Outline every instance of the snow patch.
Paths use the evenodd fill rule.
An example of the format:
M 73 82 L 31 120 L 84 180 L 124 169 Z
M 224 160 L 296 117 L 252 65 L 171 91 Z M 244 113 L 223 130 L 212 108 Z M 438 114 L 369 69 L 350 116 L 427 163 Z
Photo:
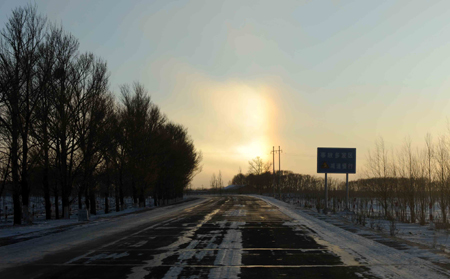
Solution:
M 104 253 L 96 255 L 92 257 L 87 261 L 86 260 L 86 264 L 90 263 L 96 260 L 105 259 L 116 259 L 128 256 L 130 255 L 126 252 L 122 252 L 124 253 L 120 253 L 106 254 Z
M 132 247 L 137 248 L 142 246 L 146 244 L 147 242 L 148 244 L 148 240 L 145 240 L 141 241 L 132 245 L 129 246 Z
M 247 210 L 241 209 L 237 210 L 228 211 L 222 216 L 229 216 L 242 217 L 247 215 Z
M 212 279 L 221 278 L 238 278 L 240 271 L 240 266 L 242 262 L 242 251 L 243 247 L 242 242 L 242 232 L 236 229 L 231 229 L 240 226 L 245 225 L 245 222 L 231 222 L 230 227 L 224 237 L 222 242 L 219 247 L 219 250 L 214 263 L 215 266 L 222 266 L 224 267 L 213 268 L 211 269 L 208 277 Z
M 217 209 L 212 212 L 206 215 L 196 226 L 189 230 L 185 232 L 173 243 L 165 247 L 159 248 L 159 250 L 170 250 L 167 252 L 165 252 L 158 255 L 155 255 L 153 259 L 148 261 L 143 265 L 132 268 L 132 272 L 126 278 L 142 278 L 147 275 L 149 268 L 162 265 L 164 259 L 170 256 L 175 254 L 177 249 L 182 245 L 191 242 L 194 235 L 197 230 L 207 222 L 211 220 L 213 216 L 219 212 L 219 209 Z M 183 269 L 183 265 L 178 265 L 170 268 L 166 274 L 164 278 L 177 278 Z M 196 251 L 182 251 L 178 258 L 178 264 L 185 260 L 189 259 L 193 257 Z
M 226 279 L 239 278 L 240 271 L 240 267 L 218 267 L 216 268 L 212 268 L 209 273 L 208 278 L 215 279 Z

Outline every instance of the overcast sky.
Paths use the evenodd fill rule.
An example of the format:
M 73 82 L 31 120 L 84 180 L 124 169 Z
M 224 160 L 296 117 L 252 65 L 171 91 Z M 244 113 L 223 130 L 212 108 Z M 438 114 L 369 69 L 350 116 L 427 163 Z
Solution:
M 271 146 L 281 146 L 281 168 L 303 174 L 316 174 L 316 147 L 357 147 L 357 173 L 349 178 L 365 177 L 364 167 L 370 167 L 366 161 L 368 150 L 373 149 L 376 137 L 383 137 L 388 148 L 399 149 L 408 135 L 414 146 L 420 149 L 428 132 L 436 138 L 445 133 L 450 112 L 450 1 L 200 1 L 123 1 L 119 0 L 85 1 L 42 0 L 36 2 L 39 11 L 79 39 L 82 51 L 90 51 L 106 60 L 109 68 L 111 89 L 118 97 L 119 85 L 139 81 L 148 89 L 152 99 L 170 119 L 187 127 L 197 148 L 203 152 L 203 171 L 193 181 L 193 187 L 209 186 L 210 175 L 221 171 L 226 183 L 241 169 L 246 173 L 249 160 L 258 156 L 272 161 Z M 13 0 L 0 0 L 0 24 L 2 28 L 12 9 L 31 1 Z

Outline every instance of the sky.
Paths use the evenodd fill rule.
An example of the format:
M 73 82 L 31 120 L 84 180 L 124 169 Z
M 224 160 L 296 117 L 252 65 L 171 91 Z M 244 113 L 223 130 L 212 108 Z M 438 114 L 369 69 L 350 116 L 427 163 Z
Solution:
M 371 166 L 367 158 L 368 150 L 374 150 L 376 139 L 383 138 L 387 147 L 398 151 L 409 137 L 414 148 L 423 148 L 425 134 L 429 133 L 436 139 L 447 132 L 450 102 L 450 1 L 229 1 L 172 1 L 102 0 L 52 1 L 0 0 L 0 28 L 4 26 L 13 8 L 36 2 L 38 11 L 79 39 L 81 52 L 89 51 L 107 61 L 110 74 L 110 88 L 119 97 L 119 85 L 138 81 L 146 87 L 152 99 L 170 119 L 185 126 L 197 147 L 203 154 L 203 171 L 192 180 L 192 188 L 208 187 L 212 174 L 220 171 L 226 184 L 241 168 L 243 173 L 248 172 L 248 161 L 259 156 L 265 161 L 272 161 L 272 147 L 281 148 L 281 169 L 316 176 L 317 147 L 349 147 L 357 149 L 357 171 L 350 179 L 364 178 Z M 279 162 L 277 157 L 274 163 L 278 169 Z M 345 175 L 334 175 L 344 180 Z

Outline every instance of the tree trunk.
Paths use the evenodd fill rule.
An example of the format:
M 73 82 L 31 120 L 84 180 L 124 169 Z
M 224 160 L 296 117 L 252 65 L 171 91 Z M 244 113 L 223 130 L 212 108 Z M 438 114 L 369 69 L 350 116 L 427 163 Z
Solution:
M 84 187 L 85 197 L 86 210 L 90 211 L 90 206 L 91 208 L 90 201 L 89 191 L 88 187 Z
M 16 192 L 14 192 L 13 195 L 14 214 L 14 225 L 21 224 L 22 214 L 22 210 L 20 200 L 20 195 Z
M 78 192 L 78 209 L 82 209 L 82 191 L 81 188 Z
M 415 210 L 416 210 L 414 201 L 412 199 L 410 202 L 409 208 L 410 206 L 410 211 L 411 217 L 410 221 L 411 223 L 415 223 L 416 219 L 416 217 Z
M 64 218 L 64 208 L 66 204 L 66 195 L 67 197 L 66 190 L 65 181 L 64 178 L 62 182 L 61 180 L 61 196 L 62 206 L 61 210 L 62 210 L 61 218 Z
M 95 215 L 96 215 L 96 202 L 95 193 L 94 195 L 93 191 L 90 191 L 89 199 L 90 201 L 90 214 Z
M 63 211 L 64 209 L 64 219 L 70 219 L 70 208 L 69 210 L 70 206 L 68 202 L 65 207 L 64 205 Z
M 442 221 L 445 225 L 447 222 L 447 215 L 446 210 L 447 206 L 443 206 L 445 207 L 442 207 L 442 219 L 443 219 Z
M 157 191 L 155 188 L 153 195 L 154 202 L 154 206 L 157 207 L 158 205 L 158 196 Z
M 51 218 L 51 205 L 50 194 L 48 174 L 49 170 L 46 166 L 44 169 L 43 178 L 44 198 L 45 204 L 46 220 L 50 220 Z M 48 157 L 46 159 L 46 161 L 48 161 Z M 48 155 L 48 153 L 47 152 L 47 157 Z
M 43 121 L 43 125 L 42 129 L 43 135 L 42 139 L 43 143 L 44 160 L 43 179 L 42 184 L 43 182 L 44 200 L 45 204 L 46 220 L 51 220 L 51 202 L 50 197 L 49 174 L 49 147 L 48 124 L 48 115 L 49 109 L 48 102 L 48 98 L 47 94 L 43 95 L 45 105 L 44 106 L 44 112 L 42 120 Z M 47 92 L 44 90 L 45 94 Z
M 120 210 L 120 202 L 119 193 L 119 189 L 116 184 L 115 186 L 114 184 L 115 188 L 115 206 L 116 212 L 119 212 Z
M 139 200 L 139 207 L 145 207 L 145 200 L 144 191 L 141 187 L 140 191 Z
M 105 193 L 105 214 L 108 214 L 109 212 L 109 204 L 108 193 Z
M 69 193 L 66 192 L 68 191 L 64 191 L 62 197 L 62 215 L 64 219 L 69 219 L 69 209 L 68 211 L 69 205 Z
M 55 219 L 59 219 L 59 209 L 58 198 L 58 194 L 57 189 L 55 189 L 54 193 L 55 197 L 54 195 L 55 212 Z
M 136 186 L 134 181 L 132 181 L 132 191 L 133 199 L 134 207 L 137 207 L 138 203 L 138 199 Z
M 29 195 L 28 184 L 26 178 L 22 178 L 21 184 L 22 192 L 22 211 L 23 217 L 22 215 L 25 224 L 30 224 L 31 222 L 31 220 L 29 214 Z
M 125 209 L 124 196 L 123 189 L 122 185 L 123 186 L 122 184 L 120 188 L 119 190 L 120 196 L 120 200 L 121 210 L 124 210 Z
M 19 172 L 18 149 L 18 126 L 16 113 L 18 112 L 14 110 L 15 106 L 13 102 L 13 106 L 12 125 L 12 136 L 11 151 L 12 169 L 11 167 L 13 182 L 13 188 L 14 194 L 13 192 L 14 214 L 14 225 L 21 224 L 22 216 L 22 210 L 20 202 L 20 193 Z
M 28 132 L 26 127 L 25 130 L 22 134 L 22 162 L 21 169 L 22 167 L 21 176 L 21 190 L 23 210 L 23 218 L 25 223 L 27 224 L 31 223 L 31 220 L 29 214 L 29 197 L 30 191 L 28 181 Z

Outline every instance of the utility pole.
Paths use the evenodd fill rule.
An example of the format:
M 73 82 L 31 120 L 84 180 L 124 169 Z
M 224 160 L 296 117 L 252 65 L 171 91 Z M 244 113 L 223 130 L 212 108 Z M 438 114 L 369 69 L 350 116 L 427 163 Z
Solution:
M 346 173 L 346 210 L 349 210 L 349 190 L 348 177 L 348 173 Z
M 272 186 L 273 190 L 273 196 L 275 199 L 275 162 L 274 160 L 275 156 L 275 152 L 276 152 L 274 148 L 274 145 L 273 147 L 273 151 L 271 152 L 273 155 L 273 188 Z
M 278 150 L 279 158 L 279 165 L 278 180 L 279 196 L 281 201 L 281 189 L 280 184 L 281 168 L 281 155 L 280 157 L 282 150 L 280 149 L 280 145 Z

